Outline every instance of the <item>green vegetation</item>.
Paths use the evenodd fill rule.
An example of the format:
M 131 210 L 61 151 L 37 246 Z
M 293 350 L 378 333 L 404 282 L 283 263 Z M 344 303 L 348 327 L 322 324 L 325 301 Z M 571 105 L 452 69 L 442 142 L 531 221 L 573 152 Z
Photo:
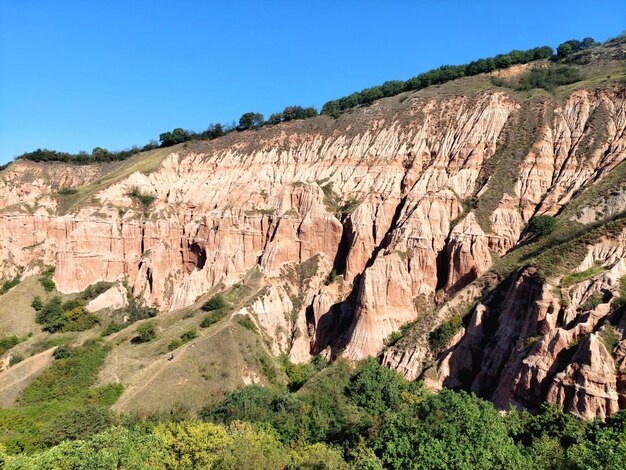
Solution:
M 15 346 L 20 343 L 20 339 L 17 336 L 13 335 L 11 336 L 1 336 L 0 339 L 0 355 L 2 355 Z
M 257 331 L 255 324 L 248 314 L 244 316 L 238 320 L 239 324 L 245 328 L 251 331 Z
M 590 296 L 582 303 L 578 307 L 578 311 L 584 312 L 592 310 L 596 308 L 600 304 L 604 303 L 603 296 L 602 292 L 595 292 Z
M 563 58 L 576 52 L 577 52 L 595 47 L 599 45 L 593 38 L 587 37 L 581 41 L 577 40 L 568 40 L 561 44 L 557 48 L 557 58 Z
M 128 196 L 135 199 L 140 202 L 143 206 L 147 208 L 153 203 L 156 198 L 155 196 L 147 194 L 143 192 L 136 186 L 132 186 L 127 193 Z
M 140 325 L 136 330 L 137 335 L 136 338 L 136 342 L 142 343 L 146 343 L 151 341 L 155 339 L 157 335 L 157 324 L 155 320 L 150 320 Z
M 6 293 L 11 289 L 16 286 L 20 283 L 20 279 L 18 275 L 14 278 L 6 281 L 0 286 L 0 295 L 2 295 Z
M 222 294 L 217 294 L 209 299 L 202 307 L 203 310 L 209 312 L 220 309 L 224 308 L 227 304 L 225 299 Z
M 406 81 L 391 81 L 379 86 L 371 87 L 336 100 L 331 100 L 323 105 L 321 113 L 333 117 L 337 117 L 348 109 L 366 105 L 380 98 L 391 96 L 407 91 L 417 91 L 432 85 L 438 85 L 466 76 L 472 76 L 506 68 L 512 65 L 525 63 L 535 60 L 553 58 L 553 50 L 548 45 L 524 51 L 514 50 L 507 54 L 500 54 L 490 58 L 482 59 L 458 66 L 445 65 L 418 75 Z
M 261 127 L 264 122 L 264 118 L 262 114 L 258 113 L 251 112 L 247 112 L 242 115 L 239 120 L 239 124 L 236 130 L 241 131 Z
M 74 188 L 64 187 L 57 191 L 57 194 L 62 195 L 72 195 L 77 193 L 78 191 L 78 189 Z
M 608 324 L 600 331 L 599 336 L 604 345 L 609 353 L 612 353 L 613 350 L 620 341 L 620 336 L 619 334 L 613 325 Z
M 53 468 L 214 468 L 404 469 L 409 468 L 422 469 L 541 469 L 580 470 L 591 468 L 623 468 L 626 463 L 626 412 L 622 411 L 602 422 L 590 422 L 579 420 L 551 405 L 544 406 L 537 414 L 513 411 L 503 415 L 489 403 L 470 394 L 445 389 L 436 394 L 429 393 L 372 359 L 360 362 L 354 370 L 342 360 L 330 365 L 319 359 L 305 365 L 287 365 L 291 390 L 280 387 L 246 386 L 203 410 L 199 420 L 180 419 L 176 415 L 157 417 L 144 422 L 129 418 L 117 418 L 106 411 L 103 403 L 113 403 L 122 390 L 115 386 L 89 389 L 103 356 L 98 344 L 90 344 L 59 360 L 36 382 L 40 389 L 33 395 L 35 384 L 30 386 L 19 408 L 0 411 L 0 438 L 6 447 L 0 454 L 5 469 Z M 78 371 L 76 379 L 67 376 L 71 360 Z M 42 387 L 42 380 L 52 387 Z M 43 414 L 36 419 L 35 410 Z
M 566 85 L 580 81 L 582 78 L 578 69 L 570 66 L 557 66 L 559 67 L 535 68 L 531 69 L 520 77 L 516 89 L 520 91 L 526 91 L 537 88 L 542 88 L 549 91 L 552 91 L 559 86 Z
M 31 452 L 55 445 L 66 439 L 85 439 L 98 432 L 103 431 L 111 425 L 113 416 L 108 409 L 118 398 L 122 390 L 119 383 L 91 389 L 108 350 L 105 346 L 98 342 L 90 341 L 79 347 L 59 347 L 55 353 L 55 359 L 51 366 L 42 373 L 24 391 L 16 408 L 0 409 L 0 441 L 9 453 Z
M 220 309 L 213 311 L 203 318 L 200 324 L 200 328 L 207 328 L 216 323 L 220 320 L 226 316 L 226 310 Z
M 557 225 L 557 221 L 554 217 L 546 215 L 540 215 L 532 218 L 531 219 L 528 224 L 528 230 L 532 233 L 537 236 L 544 236 L 548 235 L 553 232 Z
M 55 296 L 38 310 L 35 317 L 36 322 L 43 326 L 43 330 L 52 333 L 60 331 L 82 331 L 87 330 L 99 323 L 98 317 L 85 309 L 85 301 L 79 298 L 67 301 L 63 303 L 59 296 Z
M 33 299 L 33 301 L 31 303 L 31 307 L 36 311 L 40 311 L 43 307 L 44 306 L 43 302 L 39 296 L 35 296 Z
M 56 287 L 54 282 L 51 278 L 54 276 L 55 268 L 51 267 L 42 272 L 39 278 L 40 283 L 46 292 L 52 292 Z
M 332 269 L 325 281 L 325 285 L 329 285 L 335 282 L 339 278 L 339 274 L 338 276 L 336 269 Z
M 304 108 L 300 106 L 288 106 L 280 113 L 273 113 L 270 117 L 266 122 L 266 124 L 274 125 L 283 122 L 287 122 L 293 120 L 309 119 L 318 115 L 316 108 L 310 107 Z
M 440 325 L 429 334 L 429 344 L 432 350 L 438 352 L 442 351 L 453 337 L 460 331 L 463 326 L 463 315 L 457 314 L 445 322 Z
M 560 285 L 564 287 L 578 283 L 591 278 L 601 273 L 606 269 L 601 266 L 593 266 L 590 268 L 580 272 L 576 272 L 565 275 L 561 280 Z
M 180 347 L 190 341 L 198 337 L 197 329 L 192 329 L 183 333 L 180 337 L 180 339 L 175 339 L 170 342 L 168 346 L 168 351 L 172 351 Z

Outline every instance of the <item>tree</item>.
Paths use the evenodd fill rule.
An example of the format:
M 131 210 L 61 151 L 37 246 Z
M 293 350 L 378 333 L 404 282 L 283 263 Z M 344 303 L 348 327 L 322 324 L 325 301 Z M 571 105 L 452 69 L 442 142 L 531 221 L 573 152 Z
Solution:
M 556 227 L 557 221 L 555 218 L 547 215 L 539 215 L 531 219 L 528 225 L 528 230 L 532 233 L 538 236 L 544 236 L 550 234 L 554 229 Z
M 264 116 L 260 113 L 248 112 L 243 114 L 240 118 L 239 123 L 237 130 L 241 131 L 245 130 L 259 127 L 263 124 L 264 120 Z
M 178 144 L 186 141 L 190 139 L 190 132 L 186 131 L 181 128 L 177 128 L 172 131 L 163 133 L 159 135 L 159 139 L 161 142 L 161 147 L 166 147 Z
M 138 340 L 136 341 L 143 343 L 149 342 L 156 338 L 157 332 L 157 326 L 156 321 L 152 320 L 144 323 L 140 325 L 136 330 Z

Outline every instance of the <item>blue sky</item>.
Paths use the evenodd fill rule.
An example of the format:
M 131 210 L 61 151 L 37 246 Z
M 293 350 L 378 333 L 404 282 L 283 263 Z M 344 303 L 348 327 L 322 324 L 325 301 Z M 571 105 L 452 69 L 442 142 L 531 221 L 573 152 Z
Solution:
M 164 1 L 0 0 L 0 164 L 38 147 L 75 152 L 101 146 L 114 151 L 159 138 L 158 133 L 178 127 L 199 131 L 212 122 L 231 122 L 248 110 L 268 115 L 289 105 L 315 106 L 319 109 L 324 102 L 393 79 L 405 79 L 443 64 L 458 64 L 508 51 L 546 45 L 554 47 L 565 40 L 590 36 L 601 42 L 622 32 L 626 27 L 626 1 L 527 1 L 523 2 L 483 1 L 270 1 Z

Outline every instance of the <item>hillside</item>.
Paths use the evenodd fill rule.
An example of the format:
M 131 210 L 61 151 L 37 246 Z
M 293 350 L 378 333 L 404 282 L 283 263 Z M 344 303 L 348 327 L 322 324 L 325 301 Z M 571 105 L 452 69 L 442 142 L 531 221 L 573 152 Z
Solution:
M 581 78 L 572 84 L 523 90 L 516 85 L 530 70 L 554 67 L 544 60 L 455 80 L 355 107 L 335 118 L 324 115 L 143 152 L 124 160 L 88 165 L 17 160 L 0 173 L 0 277 L 6 281 L 19 277 L 21 283 L 0 297 L 0 334 L 20 340 L 5 351 L 6 370 L 0 373 L 6 404 L 16 405 L 27 384 L 49 371 L 49 350 L 64 343 L 75 347 L 90 339 L 101 338 L 102 358 L 88 380 L 98 390 L 115 390 L 97 404 L 145 416 L 183 406 L 194 412 L 247 384 L 285 383 L 282 362 L 307 363 L 317 356 L 355 361 L 374 356 L 412 381 L 421 378 L 429 389 L 451 388 L 472 391 L 504 410 L 511 404 L 535 410 L 548 401 L 581 418 L 607 417 L 626 407 L 626 113 L 626 43 L 622 39 L 570 56 L 557 65 L 576 66 Z M 46 306 L 58 292 L 64 301 L 81 300 L 64 310 L 63 325 L 42 333 L 32 301 L 38 295 Z M 156 338 L 143 342 L 135 340 L 144 324 L 153 325 Z M 218 295 L 225 302 L 217 309 L 201 308 Z M 27 371 L 28 381 L 15 380 L 16 366 Z M 45 291 L 39 280 L 53 280 L 55 290 Z M 16 354 L 25 364 L 7 367 Z M 217 310 L 214 324 L 200 324 Z

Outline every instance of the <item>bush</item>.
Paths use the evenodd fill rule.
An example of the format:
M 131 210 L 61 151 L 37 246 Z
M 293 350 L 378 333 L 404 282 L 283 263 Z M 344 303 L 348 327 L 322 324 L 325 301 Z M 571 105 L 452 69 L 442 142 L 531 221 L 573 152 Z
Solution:
M 55 288 L 55 284 L 52 278 L 54 275 L 55 269 L 54 267 L 50 267 L 42 273 L 39 279 L 40 284 L 41 284 L 46 292 L 52 292 Z
M 442 351 L 463 326 L 463 321 L 461 315 L 456 315 L 442 324 L 430 333 L 429 338 L 429 344 L 432 350 L 436 352 Z
M 36 296 L 31 303 L 31 307 L 36 311 L 40 311 L 43 307 L 44 304 L 39 296 Z
M 217 310 L 223 308 L 227 305 L 226 301 L 222 294 L 217 294 L 209 299 L 201 308 L 205 311 L 212 311 Z
M 536 236 L 545 236 L 550 234 L 556 227 L 557 221 L 554 217 L 546 215 L 540 215 L 534 217 L 529 221 L 528 228 L 529 231 Z
M 187 331 L 180 336 L 181 340 L 184 343 L 188 342 L 198 337 L 198 333 L 197 333 L 196 329 L 192 329 L 188 331 Z
M 20 343 L 20 341 L 18 337 L 14 335 L 10 336 L 4 336 L 0 337 L 0 355 L 4 354 L 15 346 Z
M 238 323 L 245 328 L 251 331 L 257 331 L 255 324 L 251 318 L 247 315 L 246 315 L 240 319 L 239 318 Z
M 169 351 L 173 351 L 183 345 L 183 342 L 179 339 L 174 339 L 169 343 L 168 348 Z
M 155 339 L 157 335 L 157 326 L 156 321 L 152 320 L 144 323 L 139 326 L 136 330 L 138 342 L 142 343 L 146 343 L 151 341 Z
M 15 277 L 15 278 L 5 281 L 0 288 L 0 295 L 2 295 L 6 293 L 11 289 L 16 286 L 20 283 L 20 279 L 19 276 Z
M 53 358 L 56 359 L 64 359 L 69 357 L 74 353 L 74 349 L 67 345 L 59 345 L 61 346 L 57 347 L 53 353 Z
M 115 333 L 120 331 L 126 327 L 126 325 L 122 323 L 119 323 L 115 321 L 111 321 L 107 326 L 102 332 L 100 335 L 104 337 Z
M 19 355 L 12 355 L 9 362 L 9 367 L 11 367 L 17 364 L 22 361 L 23 361 L 23 357 Z
M 136 186 L 132 186 L 127 193 L 128 196 L 135 199 L 140 202 L 143 206 L 147 208 L 153 203 L 156 198 L 155 196 L 144 193 Z
M 518 85 L 516 89 L 520 91 L 526 91 L 537 88 L 540 88 L 552 91 L 559 86 L 574 83 L 582 79 L 578 69 L 570 66 L 558 66 L 560 67 L 537 68 L 531 69 L 520 77 Z
M 212 312 L 205 317 L 203 319 L 201 323 L 200 322 L 200 327 L 204 328 L 208 328 L 209 327 L 220 320 L 226 316 L 226 312 L 222 310 L 217 310 Z
M 57 194 L 62 195 L 72 195 L 77 193 L 79 191 L 75 188 L 64 187 L 64 188 L 59 189 L 57 192 Z

